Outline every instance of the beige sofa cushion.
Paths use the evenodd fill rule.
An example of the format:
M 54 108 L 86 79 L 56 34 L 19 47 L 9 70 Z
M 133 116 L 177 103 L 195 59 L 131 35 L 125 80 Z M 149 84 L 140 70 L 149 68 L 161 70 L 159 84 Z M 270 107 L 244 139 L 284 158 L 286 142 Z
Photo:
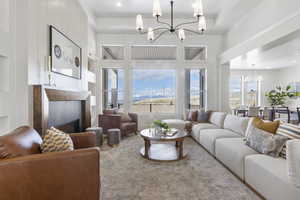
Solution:
M 194 139 L 199 142 L 200 140 L 200 134 L 201 130 L 210 129 L 219 129 L 219 127 L 213 124 L 209 123 L 201 123 L 193 125 L 192 129 L 192 133 L 191 134 Z
M 215 145 L 216 157 L 223 163 L 233 172 L 240 178 L 244 181 L 244 165 L 245 157 L 249 155 L 258 154 L 256 151 L 246 145 L 245 146 L 245 142 L 243 138 L 224 138 L 222 139 L 217 139 Z
M 248 126 L 249 118 L 239 117 L 232 115 L 227 115 L 224 122 L 224 128 L 230 130 L 243 136 L 245 136 L 246 130 Z
M 229 130 L 223 129 L 205 129 L 207 130 L 202 130 L 200 134 L 200 144 L 205 148 L 212 154 L 215 155 L 215 141 L 220 138 L 237 138 L 241 137 L 240 135 Z
M 224 121 L 227 114 L 222 112 L 212 112 L 210 115 L 209 122 L 219 127 L 219 128 L 223 128 L 224 126 Z
M 291 140 L 287 142 L 287 158 L 288 172 L 288 176 L 290 180 L 296 187 L 300 188 L 300 140 Z
M 267 199 L 274 200 L 298 200 L 300 196 L 300 189 L 294 186 L 294 184 L 289 180 L 287 170 L 287 161 L 282 158 L 275 158 L 265 155 L 250 155 L 245 158 L 245 181 L 257 191 Z

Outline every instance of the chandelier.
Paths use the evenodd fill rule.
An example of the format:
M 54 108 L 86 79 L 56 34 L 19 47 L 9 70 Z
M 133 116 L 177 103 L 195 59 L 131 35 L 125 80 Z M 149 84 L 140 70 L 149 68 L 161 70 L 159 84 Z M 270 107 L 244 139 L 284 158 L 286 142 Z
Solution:
M 170 23 L 164 22 L 160 20 L 162 13 L 161 9 L 160 2 L 159 0 L 154 0 L 153 5 L 153 17 L 155 17 L 158 24 L 163 25 L 160 27 L 154 28 L 150 27 L 149 26 L 148 31 L 144 31 L 144 27 L 142 15 L 137 15 L 136 18 L 136 27 L 137 31 L 141 34 L 147 34 L 147 39 L 152 42 L 153 42 L 160 38 L 163 34 L 168 33 L 168 32 L 176 35 L 180 41 L 184 41 L 186 37 L 184 32 L 188 32 L 199 35 L 203 34 L 207 27 L 206 25 L 206 21 L 205 17 L 203 13 L 203 7 L 202 0 L 195 0 L 197 1 L 193 4 L 194 10 L 194 16 L 196 20 L 188 22 L 177 24 L 179 25 L 174 25 L 174 0 L 170 0 L 171 8 L 171 16 Z M 200 31 L 195 31 L 190 29 L 184 28 L 185 25 L 189 25 L 190 24 L 198 24 L 198 30 Z

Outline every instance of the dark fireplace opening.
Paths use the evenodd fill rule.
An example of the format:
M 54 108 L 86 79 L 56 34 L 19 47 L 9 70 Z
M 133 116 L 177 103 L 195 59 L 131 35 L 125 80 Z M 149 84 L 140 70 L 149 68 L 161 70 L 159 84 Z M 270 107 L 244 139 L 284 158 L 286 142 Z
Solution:
M 81 101 L 50 101 L 49 104 L 48 126 L 50 129 L 50 127 L 54 127 L 67 133 L 75 133 L 82 132 L 83 130 L 82 109 L 82 105 Z

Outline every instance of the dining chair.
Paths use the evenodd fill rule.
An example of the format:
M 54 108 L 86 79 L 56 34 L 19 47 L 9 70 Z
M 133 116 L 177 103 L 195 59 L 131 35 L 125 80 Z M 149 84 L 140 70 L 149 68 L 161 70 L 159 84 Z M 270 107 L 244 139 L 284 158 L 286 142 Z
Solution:
M 248 117 L 259 117 L 260 107 L 249 107 L 248 112 Z
M 262 112 L 261 118 L 264 120 L 274 121 L 273 110 L 275 110 L 271 107 L 264 107 L 263 111 Z
M 274 119 L 282 121 L 289 123 L 290 123 L 291 119 L 291 114 L 289 108 L 290 107 L 275 107 L 274 110 Z

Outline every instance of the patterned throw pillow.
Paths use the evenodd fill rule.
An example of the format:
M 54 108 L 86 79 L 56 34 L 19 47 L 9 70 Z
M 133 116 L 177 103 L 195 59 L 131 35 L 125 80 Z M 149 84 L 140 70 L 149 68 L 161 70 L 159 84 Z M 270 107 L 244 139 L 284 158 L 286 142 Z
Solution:
M 279 127 L 276 134 L 285 136 L 289 138 L 290 140 L 295 139 L 300 139 L 300 126 L 295 125 L 286 123 L 282 123 Z M 280 158 L 281 157 L 285 159 L 286 159 L 286 146 L 285 144 L 280 154 Z
M 44 136 L 43 141 L 41 145 L 41 149 L 43 153 L 51 152 L 55 152 L 70 151 L 74 150 L 74 147 L 73 142 L 70 136 L 67 134 L 59 130 L 52 127 L 46 131 L 46 135 Z
M 283 147 L 288 139 L 288 137 L 283 136 L 275 134 L 273 134 L 257 128 L 253 126 L 249 132 L 249 134 L 246 139 L 246 145 L 247 145 L 258 152 L 264 154 L 274 157 L 279 157 L 280 152 L 281 152 Z

